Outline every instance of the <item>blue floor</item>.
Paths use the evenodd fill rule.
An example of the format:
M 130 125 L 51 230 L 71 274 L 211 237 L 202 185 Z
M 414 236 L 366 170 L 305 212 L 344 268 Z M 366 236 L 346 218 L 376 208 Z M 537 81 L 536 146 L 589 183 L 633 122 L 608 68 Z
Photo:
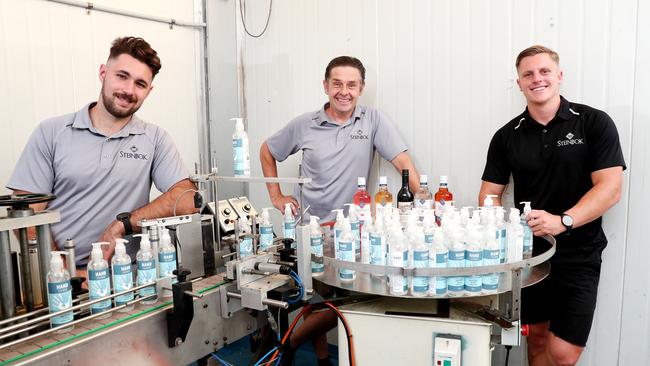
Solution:
M 217 354 L 220 358 L 235 366 L 244 366 L 249 364 L 250 360 L 253 355 L 250 351 L 250 344 L 248 336 L 241 339 L 219 350 Z M 299 366 L 318 365 L 316 356 L 310 341 L 308 342 L 297 350 L 294 364 Z M 329 346 L 330 360 L 334 366 L 338 366 L 338 347 L 331 345 Z

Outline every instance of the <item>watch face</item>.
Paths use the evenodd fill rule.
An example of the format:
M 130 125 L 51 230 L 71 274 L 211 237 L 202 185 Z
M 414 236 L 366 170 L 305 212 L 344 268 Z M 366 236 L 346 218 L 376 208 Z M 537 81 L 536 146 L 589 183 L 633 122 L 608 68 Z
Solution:
M 567 215 L 563 215 L 562 218 L 562 223 L 566 226 L 572 226 L 573 224 L 573 220 L 571 216 Z

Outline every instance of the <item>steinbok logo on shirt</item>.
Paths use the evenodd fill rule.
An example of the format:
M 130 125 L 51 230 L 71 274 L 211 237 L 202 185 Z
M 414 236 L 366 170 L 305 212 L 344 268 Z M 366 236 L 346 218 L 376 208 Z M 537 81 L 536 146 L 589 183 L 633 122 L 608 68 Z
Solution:
M 364 134 L 362 130 L 360 129 L 354 133 L 350 135 L 350 138 L 353 140 L 365 140 L 369 138 L 367 134 Z
M 565 137 L 567 138 L 564 140 L 558 140 L 557 142 L 557 146 L 559 147 L 573 145 L 579 145 L 584 144 L 584 138 L 574 138 L 575 136 L 573 133 L 569 132 Z
M 139 160 L 148 160 L 148 154 L 144 154 L 138 153 L 138 148 L 134 145 L 133 145 L 128 149 L 132 152 L 120 151 L 119 152 L 119 156 L 122 158 L 132 159 Z

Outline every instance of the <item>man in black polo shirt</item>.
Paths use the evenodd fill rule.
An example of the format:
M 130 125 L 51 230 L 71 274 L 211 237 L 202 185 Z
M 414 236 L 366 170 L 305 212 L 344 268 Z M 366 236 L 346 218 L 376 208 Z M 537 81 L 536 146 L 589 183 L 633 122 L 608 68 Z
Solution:
M 551 260 L 552 268 L 549 277 L 537 285 L 525 289 L 522 293 L 522 322 L 530 325 L 530 333 L 527 340 L 529 365 L 572 365 L 577 362 L 586 344 L 593 319 L 600 273 L 601 254 L 607 243 L 601 224 L 601 216 L 620 199 L 622 171 L 626 168 L 616 128 L 612 120 L 605 112 L 583 105 L 570 102 L 560 96 L 559 90 L 563 75 L 559 68 L 559 55 L 552 50 L 542 46 L 532 46 L 522 51 L 515 60 L 518 76 L 517 82 L 527 101 L 527 109 L 497 131 L 490 144 L 479 196 L 480 203 L 487 194 L 497 194 L 496 204 L 500 204 L 501 195 L 512 174 L 515 202 L 531 201 L 534 209 L 526 218 L 535 236 L 554 235 L 557 241 L 557 252 Z

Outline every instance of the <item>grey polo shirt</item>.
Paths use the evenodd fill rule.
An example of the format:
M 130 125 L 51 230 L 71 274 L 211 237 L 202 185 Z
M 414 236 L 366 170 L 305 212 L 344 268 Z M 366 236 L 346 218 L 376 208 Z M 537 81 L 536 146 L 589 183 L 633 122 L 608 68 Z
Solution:
M 304 186 L 304 207 L 310 204 L 309 214 L 318 216 L 323 221 L 333 220 L 335 215 L 331 213 L 332 209 L 344 208 L 344 203 L 350 203 L 357 188 L 357 178 L 361 176 L 368 180 L 375 148 L 384 159 L 390 161 L 400 153 L 406 151 L 407 147 L 397 130 L 384 114 L 374 108 L 357 106 L 350 120 L 340 125 L 331 121 L 325 110 L 327 104 L 320 110 L 303 114 L 294 119 L 290 123 L 267 140 L 268 147 L 276 161 L 283 161 L 289 156 L 301 150 L 303 151 L 302 164 L 304 176 L 312 178 L 312 182 Z M 297 185 L 293 196 L 299 197 Z
M 119 212 L 132 211 L 147 204 L 149 200 L 152 181 L 162 193 L 168 190 L 176 183 L 190 176 L 169 134 L 160 127 L 145 122 L 135 116 L 118 132 L 109 138 L 92 126 L 89 114 L 91 103 L 85 106 L 78 112 L 48 119 L 39 124 L 31 136 L 6 187 L 36 193 L 53 193 L 58 197 L 49 203 L 48 209 L 59 211 L 61 215 L 61 222 L 52 225 L 52 235 L 60 249 L 67 238 L 72 238 L 76 245 L 76 260 L 78 264 L 85 265 L 91 249 L 91 243 L 96 241 Z M 126 247 L 131 254 L 138 249 Z

